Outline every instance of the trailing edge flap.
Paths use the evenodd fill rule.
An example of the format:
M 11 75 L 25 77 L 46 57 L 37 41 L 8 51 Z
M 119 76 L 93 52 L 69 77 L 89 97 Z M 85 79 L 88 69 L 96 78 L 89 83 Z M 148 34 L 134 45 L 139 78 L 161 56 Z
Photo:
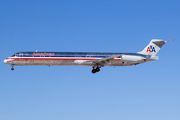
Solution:
M 123 54 L 119 54 L 119 55 L 114 56 L 102 59 L 94 60 L 92 60 L 84 62 L 85 63 L 91 63 L 96 64 L 96 63 L 100 64 L 104 64 L 108 63 L 113 60 L 113 59 L 118 57 L 121 56 L 121 58 Z

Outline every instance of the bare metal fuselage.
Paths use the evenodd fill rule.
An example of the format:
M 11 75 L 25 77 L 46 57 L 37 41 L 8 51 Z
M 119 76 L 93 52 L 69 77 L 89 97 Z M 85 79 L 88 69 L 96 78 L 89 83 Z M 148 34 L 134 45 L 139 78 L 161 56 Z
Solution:
M 86 66 L 93 67 L 98 64 L 90 61 L 97 61 L 103 59 L 110 58 L 111 56 L 115 56 L 121 54 L 119 53 L 80 53 L 70 52 L 66 53 L 52 52 L 19 52 L 10 57 L 7 58 L 3 61 L 7 64 L 12 65 L 38 65 L 57 66 Z M 107 66 L 124 66 L 133 65 L 145 62 L 147 62 L 143 60 L 135 61 L 130 61 L 122 60 L 121 56 L 118 57 L 113 59 L 105 63 L 101 62 L 100 67 Z M 133 56 L 138 57 L 136 56 L 147 57 L 142 55 L 134 53 L 122 53 L 125 55 Z
M 50 66 L 86 66 L 93 67 L 94 64 L 90 63 L 86 62 L 88 63 L 76 63 L 76 61 L 80 61 L 79 58 L 76 60 L 32 60 L 34 59 L 30 60 L 26 60 L 25 58 L 11 59 L 12 58 L 4 60 L 5 63 L 11 65 L 17 65 L 21 66 L 26 65 L 37 66 L 35 65 Z M 133 65 L 141 63 L 144 63 L 142 62 L 132 62 L 134 61 L 129 62 L 125 61 L 121 61 L 120 59 L 116 60 L 116 59 L 112 61 L 105 65 L 103 66 L 124 66 Z M 87 60 L 82 60 L 85 61 Z

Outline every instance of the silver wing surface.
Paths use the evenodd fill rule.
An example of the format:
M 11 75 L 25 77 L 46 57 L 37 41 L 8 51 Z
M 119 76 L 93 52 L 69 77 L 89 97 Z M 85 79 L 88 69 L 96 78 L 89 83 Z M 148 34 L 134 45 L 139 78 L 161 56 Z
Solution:
M 102 67 L 109 63 L 116 58 L 120 56 L 122 57 L 123 54 L 119 54 L 119 55 L 109 57 L 101 59 L 95 60 L 86 61 L 83 63 L 87 64 L 85 63 L 89 64 L 92 64 L 93 66 Z

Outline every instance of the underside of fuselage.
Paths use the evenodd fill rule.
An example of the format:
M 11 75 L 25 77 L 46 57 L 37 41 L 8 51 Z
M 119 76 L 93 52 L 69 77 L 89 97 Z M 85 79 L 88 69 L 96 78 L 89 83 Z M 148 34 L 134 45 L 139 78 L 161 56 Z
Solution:
M 15 66 L 15 65 L 20 66 L 27 66 L 25 65 L 29 66 L 27 65 L 34 66 L 83 66 L 92 67 L 95 65 L 91 63 L 80 63 L 82 64 L 75 63 L 75 60 L 11 60 L 13 61 L 8 61 L 7 64 Z M 115 61 L 112 61 L 105 65 L 103 66 L 126 66 L 140 64 L 140 62 L 131 62 L 117 61 L 113 60 Z M 102 65 L 101 67 L 103 67 Z

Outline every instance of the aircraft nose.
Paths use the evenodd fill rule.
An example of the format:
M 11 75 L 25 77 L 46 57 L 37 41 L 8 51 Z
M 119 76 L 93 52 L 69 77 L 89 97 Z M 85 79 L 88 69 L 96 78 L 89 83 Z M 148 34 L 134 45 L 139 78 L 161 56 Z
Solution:
M 7 64 L 7 59 L 5 59 L 4 62 L 5 63 Z

